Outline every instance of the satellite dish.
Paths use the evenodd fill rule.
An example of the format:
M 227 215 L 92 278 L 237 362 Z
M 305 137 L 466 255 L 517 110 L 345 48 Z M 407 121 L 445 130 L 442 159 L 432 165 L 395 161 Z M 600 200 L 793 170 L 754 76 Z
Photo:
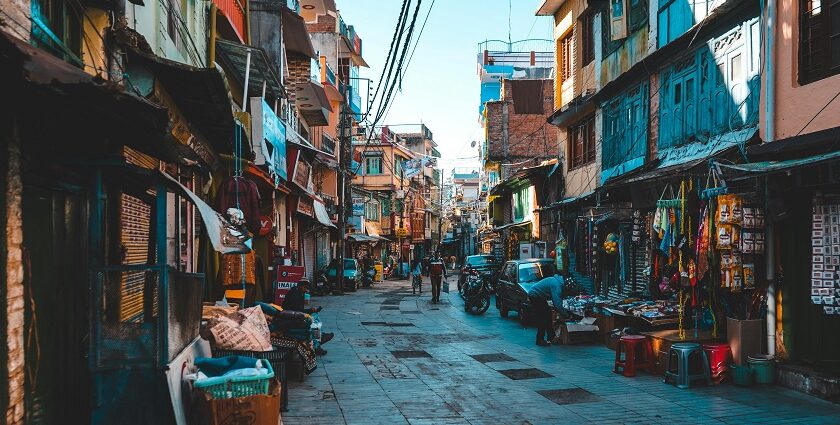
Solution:
M 471 148 L 474 148 L 476 144 L 475 140 L 474 142 L 473 140 L 471 143 Z

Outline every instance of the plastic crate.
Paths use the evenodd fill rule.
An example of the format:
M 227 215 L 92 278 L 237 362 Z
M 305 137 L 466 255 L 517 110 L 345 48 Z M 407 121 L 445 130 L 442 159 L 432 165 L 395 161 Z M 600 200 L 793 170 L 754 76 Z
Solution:
M 274 371 L 269 360 L 259 359 L 268 370 L 268 374 L 257 377 L 235 377 L 231 378 L 217 377 L 207 379 L 200 382 L 196 381 L 193 386 L 210 394 L 217 399 L 236 398 L 257 395 L 269 394 L 269 386 L 270 382 L 274 377 Z

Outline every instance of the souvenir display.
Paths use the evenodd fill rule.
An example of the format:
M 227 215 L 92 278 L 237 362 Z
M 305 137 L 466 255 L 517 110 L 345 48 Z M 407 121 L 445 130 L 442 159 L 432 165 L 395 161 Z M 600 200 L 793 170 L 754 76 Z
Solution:
M 812 242 L 811 259 L 811 298 L 812 304 L 822 306 L 824 314 L 840 314 L 840 276 L 838 272 L 840 264 L 840 204 L 824 202 L 820 198 L 815 198 L 812 209 L 812 225 L 811 238 Z

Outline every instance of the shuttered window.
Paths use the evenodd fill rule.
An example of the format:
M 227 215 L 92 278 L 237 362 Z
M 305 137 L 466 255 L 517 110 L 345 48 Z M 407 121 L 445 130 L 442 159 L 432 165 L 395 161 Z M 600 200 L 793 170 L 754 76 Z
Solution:
M 591 10 L 584 13 L 581 17 L 580 23 L 581 33 L 581 56 L 582 66 L 586 66 L 594 60 L 594 29 L 593 25 L 594 17 Z
M 560 66 L 561 74 L 561 80 L 565 81 L 571 78 L 572 74 L 572 62 L 573 52 L 572 48 L 573 44 L 573 34 L 569 34 L 560 41 L 560 55 L 561 61 Z
M 574 169 L 590 163 L 595 160 L 595 123 L 594 115 L 585 119 L 578 124 L 569 127 L 569 143 L 570 161 L 569 168 Z
M 840 0 L 823 1 L 819 0 L 801 0 L 800 5 L 800 21 L 799 80 L 800 84 L 807 84 L 840 73 Z

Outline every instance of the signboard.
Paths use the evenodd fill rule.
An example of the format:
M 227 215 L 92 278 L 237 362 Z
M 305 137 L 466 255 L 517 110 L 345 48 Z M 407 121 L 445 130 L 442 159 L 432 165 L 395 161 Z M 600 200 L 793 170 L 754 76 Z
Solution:
M 254 153 L 256 153 L 255 164 L 260 165 L 267 164 L 270 171 L 281 178 L 287 181 L 286 140 L 286 126 L 277 116 L 269 105 L 261 97 L 251 97 L 251 110 L 254 115 L 251 125 L 251 133 Z
M 276 267 L 277 273 L 274 285 L 275 294 L 274 303 L 281 306 L 285 300 L 286 295 L 292 288 L 296 287 L 305 274 L 305 270 L 303 266 L 294 266 L 278 265 Z
M 308 188 L 310 177 L 311 171 L 311 167 L 299 151 L 294 171 L 294 175 L 292 177 L 292 181 L 300 187 L 304 189 Z
M 408 236 L 409 231 L 405 228 L 399 228 L 395 230 L 395 235 L 398 237 L 404 237 Z
M 314 212 L 313 200 L 311 198 L 304 196 L 300 196 L 298 199 L 297 208 L 297 212 L 307 216 L 312 217 Z
M 353 198 L 352 209 L 352 215 L 355 216 L 364 216 L 365 214 L 365 204 L 363 199 L 361 198 Z

